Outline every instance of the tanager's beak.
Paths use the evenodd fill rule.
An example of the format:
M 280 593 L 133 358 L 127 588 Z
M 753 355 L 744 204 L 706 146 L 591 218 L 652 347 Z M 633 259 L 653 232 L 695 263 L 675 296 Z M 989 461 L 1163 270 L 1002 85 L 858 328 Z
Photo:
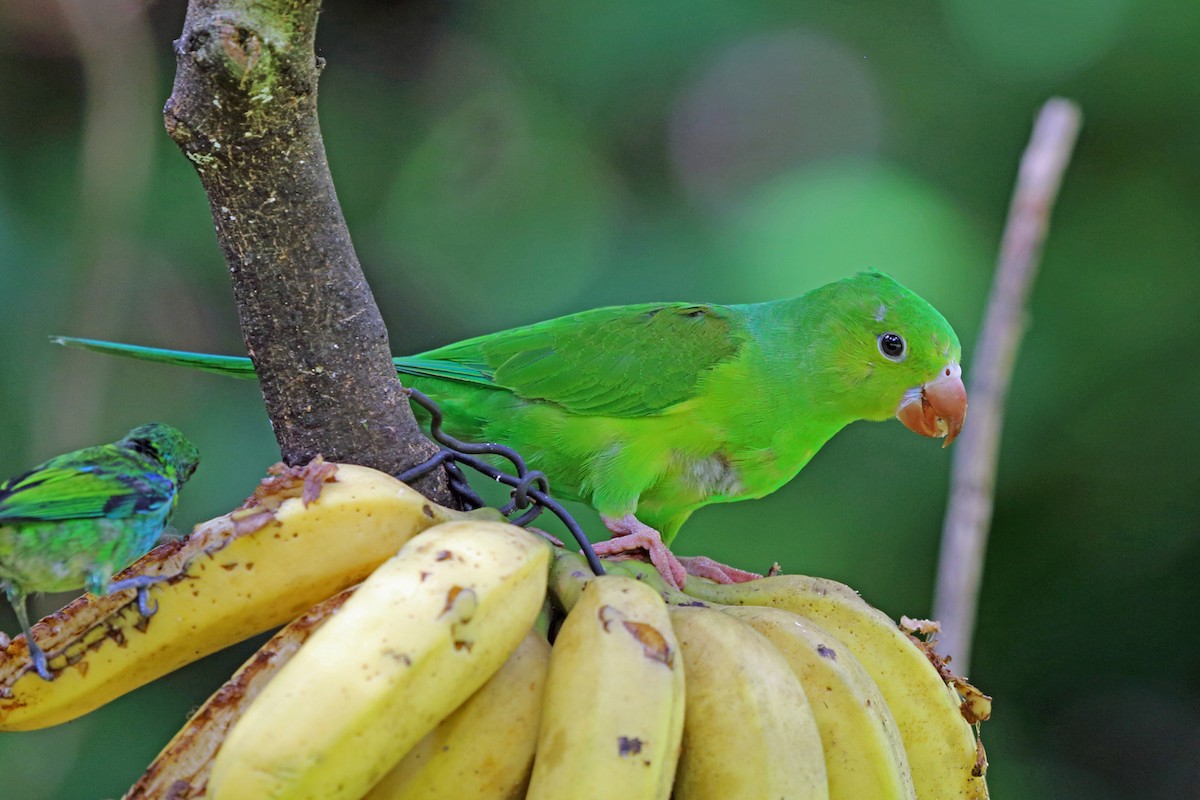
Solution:
M 962 427 L 967 409 L 966 391 L 961 376 L 961 367 L 956 363 L 951 362 L 940 373 L 936 379 L 907 391 L 896 412 L 897 418 L 910 430 L 927 437 L 946 437 L 942 447 L 948 446 L 958 435 Z

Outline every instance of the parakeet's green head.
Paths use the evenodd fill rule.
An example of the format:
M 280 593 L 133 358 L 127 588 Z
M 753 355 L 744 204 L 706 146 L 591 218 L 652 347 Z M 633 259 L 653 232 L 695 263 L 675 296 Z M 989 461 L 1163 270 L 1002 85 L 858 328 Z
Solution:
M 179 487 L 191 476 L 199 462 L 199 453 L 195 446 L 175 427 L 162 423 L 147 423 L 133 429 L 121 440 L 120 444 L 155 460 L 161 464 L 163 472 L 174 480 Z
M 865 272 L 817 289 L 805 296 L 827 311 L 820 319 L 829 329 L 814 339 L 813 359 L 818 369 L 827 374 L 825 383 L 860 419 L 881 420 L 894 416 L 913 431 L 929 437 L 944 437 L 947 445 L 957 436 L 965 417 L 967 402 L 961 375 L 959 338 L 944 317 L 931 305 L 887 275 L 877 272 Z

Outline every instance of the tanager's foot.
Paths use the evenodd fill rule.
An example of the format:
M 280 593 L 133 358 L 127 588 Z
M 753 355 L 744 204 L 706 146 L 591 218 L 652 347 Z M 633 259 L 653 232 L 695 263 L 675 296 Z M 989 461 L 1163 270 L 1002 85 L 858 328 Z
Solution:
M 681 590 L 687 575 L 685 567 L 669 550 L 663 542 L 659 531 L 639 521 L 631 513 L 621 518 L 602 517 L 604 524 L 613 535 L 610 540 L 592 545 L 595 552 L 599 557 L 618 555 L 644 549 L 649 555 L 651 562 L 669 585 Z
M 30 633 L 26 631 L 26 638 L 29 655 L 39 676 L 46 681 L 52 681 L 53 677 L 49 671 L 46 657 L 43 651 L 33 641 Z
M 707 578 L 715 582 L 725 584 L 746 582 L 764 577 L 759 574 L 735 568 L 721 563 L 707 557 L 700 556 L 679 558 L 687 573 L 698 577 Z
M 139 613 L 144 617 L 149 618 L 157 611 L 157 602 L 151 607 L 149 601 L 149 587 L 157 583 L 167 581 L 169 576 L 136 576 L 125 580 L 112 582 L 107 588 L 108 594 L 128 589 L 136 589 Z
M 50 672 L 45 654 L 33 639 L 27 611 L 25 593 L 16 592 L 10 587 L 6 593 L 10 603 L 15 611 L 26 642 L 27 651 L 37 673 L 44 681 L 52 681 L 53 677 Z
M 26 640 L 27 652 L 37 674 L 44 680 L 48 682 L 54 679 L 48 667 L 46 656 L 38 645 L 34 641 L 31 633 L 26 626 L 23 631 Z M 0 634 L 0 649 L 7 649 L 12 642 L 6 635 Z
M 48 681 L 53 679 L 49 672 L 45 657 L 39 648 L 32 641 L 28 634 L 26 634 L 26 641 L 27 641 L 31 658 L 39 675 L 44 679 Z M 6 634 L 0 631 L 0 650 L 7 650 L 11 642 L 11 638 Z

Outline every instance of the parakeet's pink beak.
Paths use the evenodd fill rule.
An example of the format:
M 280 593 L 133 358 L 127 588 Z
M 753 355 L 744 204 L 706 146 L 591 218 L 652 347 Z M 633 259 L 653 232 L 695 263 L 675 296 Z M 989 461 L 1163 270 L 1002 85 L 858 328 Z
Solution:
M 907 391 L 896 413 L 897 418 L 909 429 L 921 435 L 934 438 L 945 437 L 943 447 L 948 446 L 958 435 L 964 422 L 967 409 L 967 399 L 959 365 L 952 362 L 943 369 L 937 378 L 919 387 L 915 387 Z

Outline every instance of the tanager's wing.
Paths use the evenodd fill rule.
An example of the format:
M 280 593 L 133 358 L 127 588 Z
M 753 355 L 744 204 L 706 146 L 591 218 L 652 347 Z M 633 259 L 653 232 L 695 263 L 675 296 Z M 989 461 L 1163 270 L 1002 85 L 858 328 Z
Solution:
M 155 472 L 139 469 L 133 459 L 114 452 L 109 458 L 73 463 L 56 459 L 0 485 L 0 523 L 22 520 L 57 520 L 104 517 L 112 519 L 128 517 L 136 513 L 155 510 L 172 501 L 176 489 L 171 480 Z M 105 464 L 106 459 L 115 463 Z

